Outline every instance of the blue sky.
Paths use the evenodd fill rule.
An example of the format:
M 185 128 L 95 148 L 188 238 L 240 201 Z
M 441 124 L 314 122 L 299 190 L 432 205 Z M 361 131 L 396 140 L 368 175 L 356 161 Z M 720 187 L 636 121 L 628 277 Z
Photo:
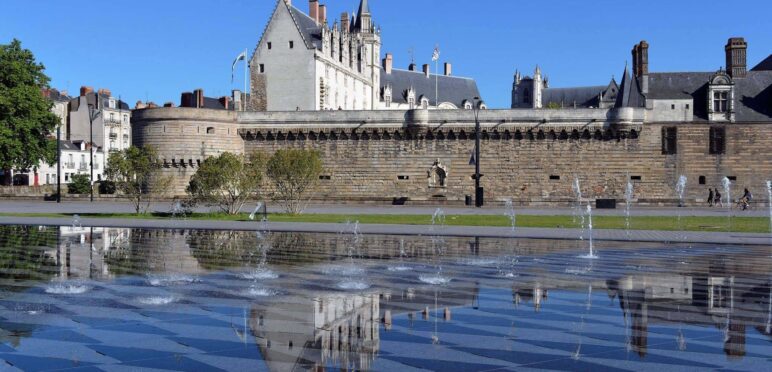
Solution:
M 504 0 L 370 0 L 374 21 L 382 26 L 383 51 L 394 53 L 396 67 L 405 68 L 410 61 L 408 50 L 414 49 L 417 64 L 430 63 L 433 45 L 440 44 L 442 61 L 453 62 L 454 74 L 474 77 L 490 107 L 508 107 L 513 73 L 517 68 L 529 75 L 538 62 L 553 87 L 606 84 L 612 76 L 620 77 L 633 45 L 643 38 L 650 43 L 650 71 L 713 71 L 724 65 L 724 45 L 729 36 L 744 36 L 749 43 L 748 62 L 750 68 L 772 52 L 772 33 L 769 26 L 772 3 L 768 0 L 728 2 L 707 0 L 593 1 L 546 0 L 532 1 Z M 203 87 L 207 96 L 221 96 L 243 85 L 238 73 L 235 83 L 230 83 L 230 65 L 236 55 L 247 47 L 251 53 L 275 5 L 275 0 L 152 0 L 108 1 L 0 0 L 0 44 L 17 38 L 45 64 L 53 86 L 75 93 L 81 85 L 108 88 L 128 102 L 149 99 L 159 104 L 168 101 L 179 103 L 180 92 Z M 327 0 L 329 19 L 337 18 L 342 11 L 354 11 L 360 0 Z M 296 7 L 307 11 L 307 0 L 292 0 Z

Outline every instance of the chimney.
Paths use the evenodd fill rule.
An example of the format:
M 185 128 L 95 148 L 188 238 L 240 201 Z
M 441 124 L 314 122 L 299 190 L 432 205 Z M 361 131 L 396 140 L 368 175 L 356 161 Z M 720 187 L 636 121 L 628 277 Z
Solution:
M 80 96 L 85 96 L 88 94 L 93 92 L 93 88 L 91 87 L 85 86 L 81 86 L 80 91 Z
M 102 88 L 98 90 L 98 94 L 110 97 L 111 96 L 111 92 L 110 90 L 105 88 Z
M 194 91 L 195 107 L 198 108 L 203 108 L 204 106 L 204 94 L 203 89 L 200 88 L 195 90 Z
M 429 64 L 425 64 L 421 67 L 423 68 L 423 72 L 427 78 L 430 74 L 430 69 Z
M 415 63 L 411 63 L 408 67 L 408 70 L 411 71 L 415 71 L 416 69 L 416 65 Z
M 633 74 L 635 77 L 639 77 L 649 74 L 648 63 L 648 51 L 649 45 L 644 39 L 634 46 L 632 52 Z
M 448 62 L 445 62 L 444 65 L 444 75 L 447 76 L 451 76 L 452 74 L 452 64 Z
M 144 104 L 141 100 L 138 100 L 135 104 L 135 109 L 142 109 L 146 108 L 145 102 Z
M 181 94 L 180 107 L 194 107 L 194 103 L 193 94 L 192 92 L 184 92 Z
M 391 53 L 387 53 L 386 56 L 383 61 L 383 66 L 386 73 L 386 74 L 390 74 L 392 73 L 393 65 L 393 56 Z
M 219 103 L 223 106 L 225 110 L 229 110 L 229 104 L 230 100 L 229 97 L 225 96 L 223 96 L 218 99 Z
M 327 9 L 326 5 L 322 4 L 320 4 L 319 7 L 319 22 L 324 24 L 327 25 Z
M 292 1 L 290 0 L 284 0 L 287 5 L 292 6 Z
M 349 21 L 349 17 L 347 12 L 345 12 L 341 14 L 341 31 L 344 32 L 349 32 L 350 28 Z
M 163 107 L 170 108 L 176 107 L 175 106 L 173 102 L 167 102 L 165 103 L 164 103 Z
M 239 90 L 232 90 L 232 100 L 235 112 L 236 111 L 244 111 L 244 109 L 242 105 L 242 92 Z
M 746 60 L 747 44 L 743 37 L 734 37 L 729 39 L 725 47 L 726 57 L 726 72 L 733 78 L 742 78 L 746 76 L 747 70 Z
M 308 14 L 310 18 L 314 19 L 317 24 L 319 23 L 319 5 L 318 0 L 309 0 L 309 12 Z

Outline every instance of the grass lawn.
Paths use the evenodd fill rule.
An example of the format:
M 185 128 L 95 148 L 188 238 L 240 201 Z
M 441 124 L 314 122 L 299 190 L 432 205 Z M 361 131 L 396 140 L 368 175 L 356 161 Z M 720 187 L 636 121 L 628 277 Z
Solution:
M 734 217 L 730 218 L 710 216 L 700 217 L 682 217 L 680 224 L 676 216 L 639 216 L 631 218 L 630 229 L 636 230 L 695 231 L 723 231 L 765 233 L 770 233 L 769 219 L 763 217 Z M 298 222 L 343 223 L 347 221 L 358 221 L 363 224 L 392 224 L 425 225 L 431 224 L 431 215 L 388 215 L 366 214 L 354 215 L 332 214 L 304 214 L 300 215 L 270 214 L 268 219 L 273 222 Z M 566 228 L 580 228 L 580 223 L 568 215 L 545 216 L 541 215 L 517 215 L 517 227 Z M 446 224 L 454 226 L 510 226 L 510 220 L 504 215 L 446 215 Z M 594 216 L 593 227 L 597 229 L 625 229 L 625 218 L 621 216 Z M 138 215 L 127 213 L 119 214 L 81 214 L 80 217 L 103 218 L 171 219 L 169 213 L 157 213 Z M 193 220 L 242 221 L 248 221 L 248 214 L 230 215 L 219 213 L 196 213 L 187 218 Z M 5 216 L 34 217 L 65 217 L 70 218 L 72 214 L 46 213 L 5 213 L 0 215 Z

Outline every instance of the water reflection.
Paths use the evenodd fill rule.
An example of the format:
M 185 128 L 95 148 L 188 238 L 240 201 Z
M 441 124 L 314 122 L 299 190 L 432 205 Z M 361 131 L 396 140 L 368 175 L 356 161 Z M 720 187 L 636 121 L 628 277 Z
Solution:
M 271 370 L 316 370 L 330 368 L 359 370 L 403 368 L 454 369 L 511 368 L 528 362 L 539 368 L 574 369 L 601 369 L 609 366 L 597 361 L 598 352 L 635 370 L 649 363 L 684 364 L 696 356 L 723 354 L 723 360 L 704 360 L 703 368 L 746 368 L 770 357 L 769 344 L 772 340 L 771 261 L 764 247 L 679 247 L 630 242 L 619 248 L 616 243 L 597 242 L 600 259 L 588 261 L 575 258 L 585 248 L 582 242 L 565 241 L 375 236 L 358 236 L 355 248 L 346 234 L 308 234 L 181 230 L 141 230 L 106 228 L 46 228 L 14 226 L 0 229 L 0 342 L 31 354 L 50 346 L 52 332 L 75 332 L 85 348 L 94 348 L 100 353 L 78 355 L 78 364 L 90 359 L 96 366 L 108 357 L 120 360 L 128 366 L 154 368 L 166 365 L 163 358 L 141 365 L 113 349 L 99 349 L 98 345 L 132 343 L 126 340 L 148 338 L 160 346 L 173 341 L 181 348 L 175 355 L 191 355 L 196 352 L 221 353 L 223 348 L 245 360 L 260 361 Z M 200 359 L 175 356 L 172 363 L 177 369 L 204 368 Z M 340 279 L 355 276 L 371 285 L 365 289 L 340 289 Z M 101 332 L 118 324 L 131 325 L 108 337 Z M 63 369 L 75 358 L 61 353 Z M 453 279 L 441 282 L 424 280 L 436 276 Z M 330 268 L 357 268 L 356 273 L 337 271 Z M 543 364 L 563 358 L 568 361 L 558 365 Z M 455 365 L 437 362 L 456 359 Z M 133 328 L 146 332 L 139 338 Z

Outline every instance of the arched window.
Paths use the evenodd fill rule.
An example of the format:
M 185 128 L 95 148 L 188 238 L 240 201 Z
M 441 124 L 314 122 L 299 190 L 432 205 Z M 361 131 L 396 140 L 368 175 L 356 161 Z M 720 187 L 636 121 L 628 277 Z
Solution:
M 421 108 L 424 109 L 428 109 L 429 105 L 429 100 L 425 97 L 421 99 Z

